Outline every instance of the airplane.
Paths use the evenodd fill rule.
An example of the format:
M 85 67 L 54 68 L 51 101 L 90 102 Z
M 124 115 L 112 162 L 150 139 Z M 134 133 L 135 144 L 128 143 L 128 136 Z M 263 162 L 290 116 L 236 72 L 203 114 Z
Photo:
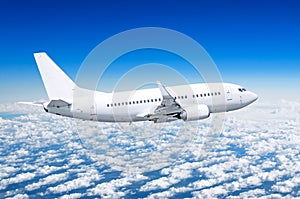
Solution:
M 151 88 L 128 91 L 122 91 L 110 93 L 90 90 L 81 88 L 74 83 L 57 65 L 45 52 L 33 53 L 50 102 L 42 103 L 43 107 L 46 112 L 58 115 L 87 120 L 105 122 L 123 122 L 152 121 L 155 123 L 169 122 L 177 120 L 190 121 L 205 119 L 209 117 L 211 113 L 226 112 L 240 109 L 256 101 L 258 97 L 255 93 L 247 90 L 243 87 L 235 84 L 227 83 L 206 83 L 190 84 L 167 87 L 157 81 L 157 88 Z

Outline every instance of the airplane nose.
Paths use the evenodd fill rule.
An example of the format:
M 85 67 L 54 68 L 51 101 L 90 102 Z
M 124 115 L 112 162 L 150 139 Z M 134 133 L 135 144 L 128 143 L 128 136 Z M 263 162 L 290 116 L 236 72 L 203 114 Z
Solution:
M 256 94 L 252 92 L 248 91 L 247 97 L 248 99 L 248 104 L 250 104 L 257 100 L 258 98 L 257 94 Z

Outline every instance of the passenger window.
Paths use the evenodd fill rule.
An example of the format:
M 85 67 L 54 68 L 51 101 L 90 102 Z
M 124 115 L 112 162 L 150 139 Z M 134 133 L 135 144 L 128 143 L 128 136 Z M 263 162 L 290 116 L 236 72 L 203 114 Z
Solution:
M 159 98 L 159 101 L 161 101 L 161 98 Z
M 157 102 L 157 99 L 155 99 L 155 102 Z
M 187 99 L 187 95 L 186 94 L 185 99 Z
M 118 103 L 118 106 L 120 106 L 120 103 Z
M 153 102 L 153 99 L 151 99 L 151 102 Z
M 125 105 L 128 105 L 127 101 L 126 103 L 125 101 Z
M 197 99 L 199 96 L 197 93 L 196 95 Z
M 122 102 L 122 105 L 124 105 L 124 102 Z
M 135 104 L 135 101 L 131 102 L 134 104 Z
M 147 102 L 149 103 L 150 101 L 148 98 Z
M 218 92 L 219 95 L 222 95 L 220 94 L 222 93 Z
M 109 104 L 107 104 L 107 107 L 109 107 Z
M 204 97 L 206 97 L 206 94 L 204 94 Z
M 193 93 L 192 97 L 195 98 L 195 95 Z
M 131 102 L 129 102 L 129 105 L 131 105 Z
M 202 93 L 201 95 L 200 93 L 200 97 L 203 97 Z

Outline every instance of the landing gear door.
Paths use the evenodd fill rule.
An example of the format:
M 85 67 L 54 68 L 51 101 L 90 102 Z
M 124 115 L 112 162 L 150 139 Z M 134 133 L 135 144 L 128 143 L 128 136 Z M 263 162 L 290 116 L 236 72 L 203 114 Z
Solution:
M 226 97 L 227 101 L 231 101 L 232 99 L 232 95 L 231 88 L 229 87 L 225 87 Z

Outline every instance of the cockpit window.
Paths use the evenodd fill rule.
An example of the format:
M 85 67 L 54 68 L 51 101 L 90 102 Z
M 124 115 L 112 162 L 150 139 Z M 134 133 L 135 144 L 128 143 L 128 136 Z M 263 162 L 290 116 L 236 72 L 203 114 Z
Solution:
M 238 88 L 239 91 L 242 92 L 246 91 L 246 89 L 244 88 Z

